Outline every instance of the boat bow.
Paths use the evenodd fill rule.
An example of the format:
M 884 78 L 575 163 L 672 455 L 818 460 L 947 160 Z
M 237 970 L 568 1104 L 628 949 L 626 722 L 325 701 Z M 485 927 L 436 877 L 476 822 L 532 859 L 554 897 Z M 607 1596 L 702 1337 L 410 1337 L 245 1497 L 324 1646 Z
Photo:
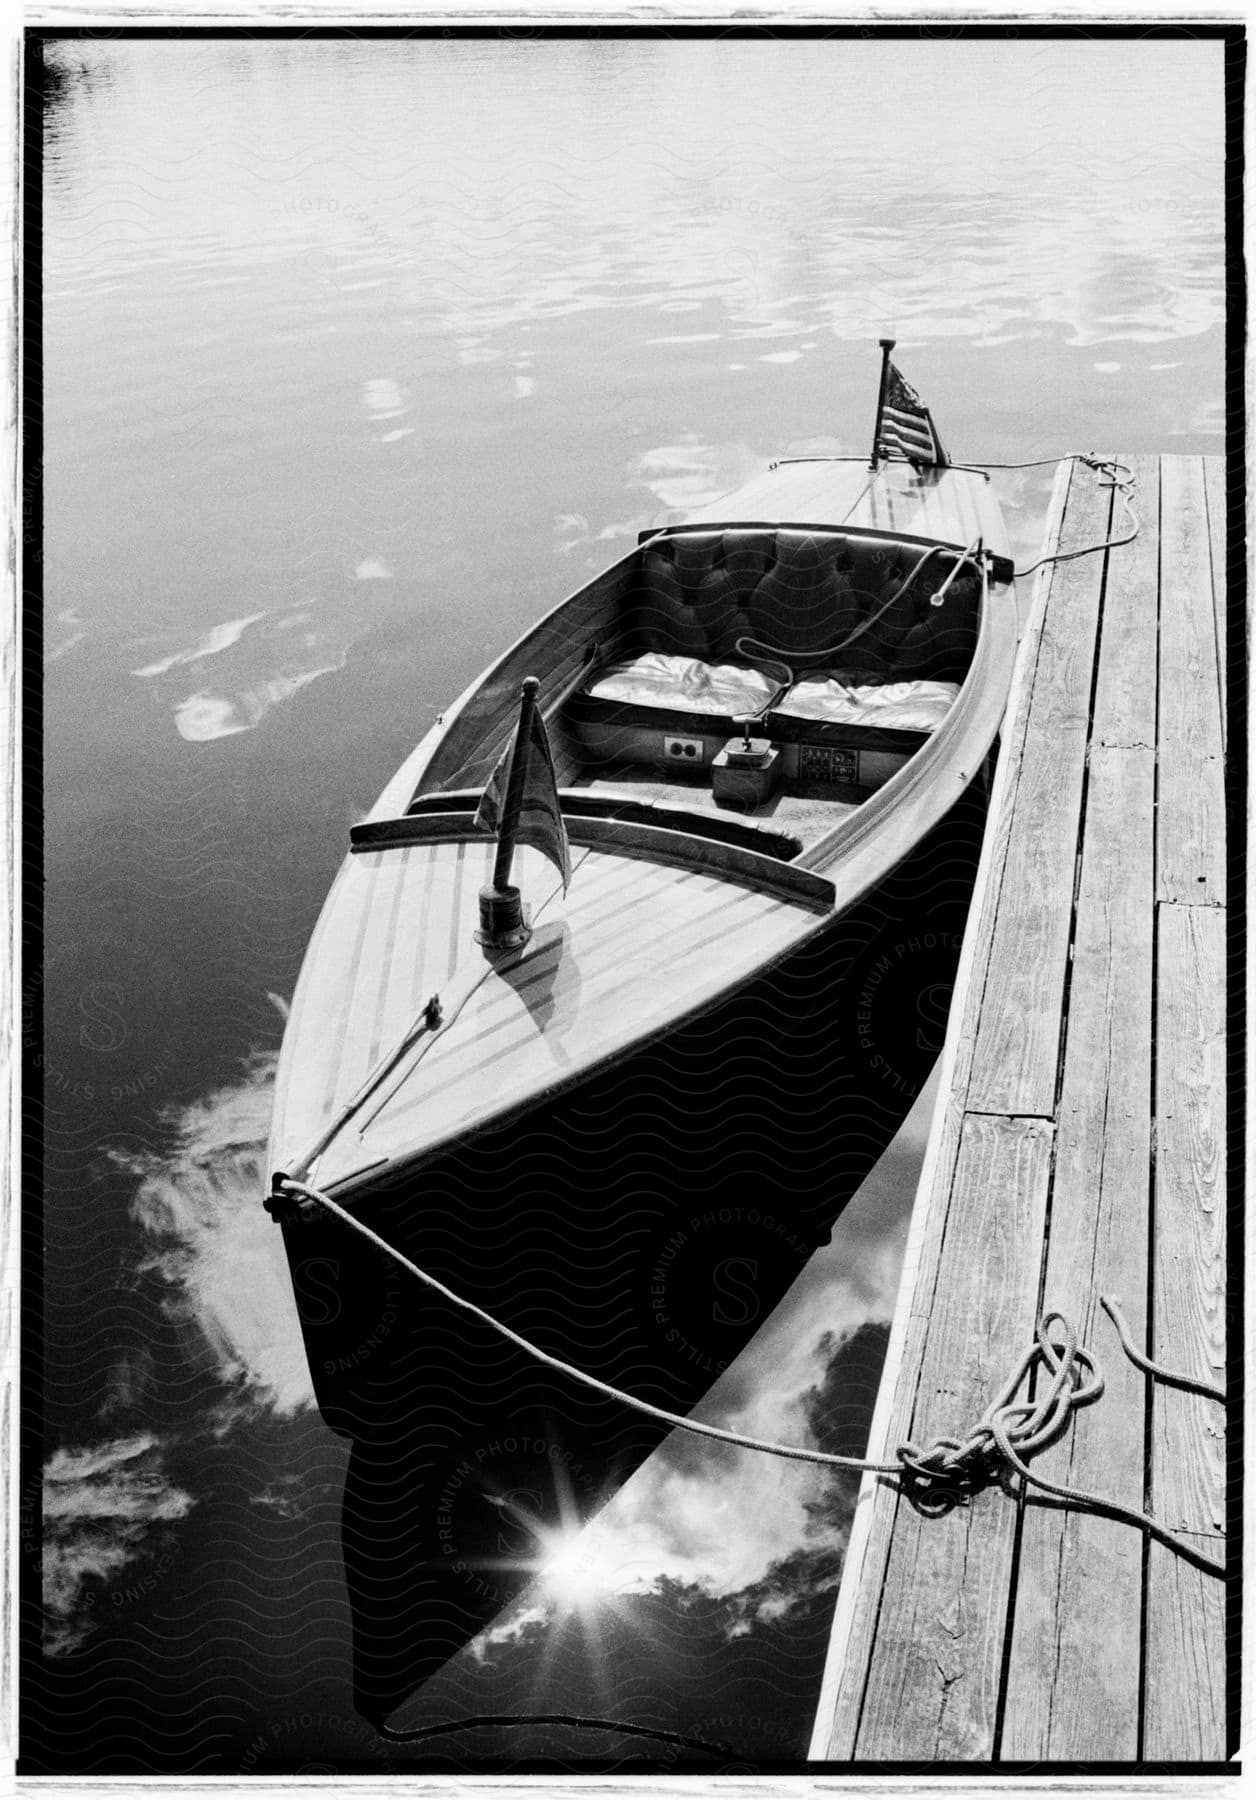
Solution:
M 572 882 L 566 897 L 550 863 L 530 848 L 518 851 L 519 883 L 532 902 L 533 936 L 521 950 L 489 956 L 474 938 L 476 894 L 490 876 L 495 846 L 482 838 L 388 843 L 356 850 L 340 871 L 309 958 L 324 1019 L 329 983 L 340 990 L 331 1030 L 301 1031 L 306 982 L 298 987 L 280 1078 L 273 1166 L 283 1169 L 301 1162 L 413 1026 L 430 996 L 439 996 L 441 1023 L 423 1035 L 324 1149 L 315 1172 L 320 1185 L 343 1192 L 385 1169 L 422 1160 L 445 1144 L 504 1116 L 669 1028 L 792 948 L 813 930 L 832 884 L 764 856 L 756 858 L 799 889 L 795 898 L 697 866 L 658 861 L 647 843 L 625 854 L 625 831 L 614 850 L 579 843 L 580 827 L 617 821 L 573 821 Z M 655 837 L 680 837 L 659 827 Z

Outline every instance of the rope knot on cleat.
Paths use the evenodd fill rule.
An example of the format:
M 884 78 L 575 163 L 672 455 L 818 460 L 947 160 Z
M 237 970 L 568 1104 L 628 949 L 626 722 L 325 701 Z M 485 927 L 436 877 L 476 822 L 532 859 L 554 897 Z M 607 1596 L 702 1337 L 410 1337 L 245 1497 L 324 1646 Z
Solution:
M 909 1440 L 899 1444 L 896 1454 L 904 1472 L 924 1489 L 918 1498 L 958 1498 L 987 1483 L 1005 1463 L 1024 1475 L 1023 1460 L 1056 1439 L 1065 1430 L 1074 1408 L 1097 1400 L 1104 1389 L 1104 1379 L 1089 1351 L 1078 1345 L 1075 1329 L 1063 1314 L 1051 1312 L 1038 1320 L 1035 1341 L 968 1436 L 962 1439 L 938 1435 L 926 1449 Z M 1023 1381 L 1043 1368 L 1051 1378 L 1036 1399 L 1015 1399 Z M 1052 1327 L 1057 1328 L 1062 1344 L 1052 1342 Z

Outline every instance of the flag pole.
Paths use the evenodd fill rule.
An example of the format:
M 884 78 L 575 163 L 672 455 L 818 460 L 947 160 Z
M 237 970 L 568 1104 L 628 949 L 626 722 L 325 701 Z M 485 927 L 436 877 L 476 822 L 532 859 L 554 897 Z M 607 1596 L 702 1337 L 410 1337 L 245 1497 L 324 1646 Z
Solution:
M 498 836 L 498 845 L 493 874 L 493 887 L 504 889 L 509 881 L 521 809 L 531 736 L 531 729 L 539 691 L 539 679 L 530 675 L 522 683 L 520 716 L 516 732 Z
M 890 353 L 895 346 L 896 340 L 882 337 L 879 341 L 882 352 L 882 362 L 871 458 L 869 468 L 875 472 L 878 462 L 878 451 L 882 416 L 887 391 Z
M 480 930 L 476 935 L 480 942 L 491 947 L 506 947 L 526 942 L 531 930 L 524 919 L 520 891 L 509 883 L 520 817 L 535 713 L 540 683 L 536 677 L 530 675 L 522 682 L 520 715 L 515 735 L 498 833 L 497 848 L 491 884 L 481 889 L 479 898 Z

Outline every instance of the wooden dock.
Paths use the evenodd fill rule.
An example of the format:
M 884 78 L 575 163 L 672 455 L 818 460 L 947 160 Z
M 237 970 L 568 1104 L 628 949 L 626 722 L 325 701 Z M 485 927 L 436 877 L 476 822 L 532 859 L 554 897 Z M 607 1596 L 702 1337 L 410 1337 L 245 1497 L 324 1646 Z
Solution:
M 925 1161 L 869 1455 L 891 1458 L 898 1443 L 966 1436 L 1031 1345 L 1040 1312 L 1062 1311 L 1101 1365 L 1107 1388 L 1031 1466 L 1051 1479 L 1142 1510 L 1225 1561 L 1225 1410 L 1212 1400 L 1151 1381 L 1125 1358 L 1099 1295 L 1118 1296 L 1136 1344 L 1160 1364 L 1222 1384 L 1225 1346 L 1225 823 L 1223 790 L 1226 513 L 1221 459 L 1133 457 L 1141 531 L 1130 546 L 1046 567 L 1038 576 L 1006 722 L 990 822 L 941 1068 L 941 1096 Z M 810 1754 L 818 1762 L 1218 1764 L 1235 1750 L 1227 1724 L 1227 1586 L 1129 1524 L 1049 1498 L 1011 1476 L 946 1512 L 925 1517 L 889 1478 L 867 1476 L 860 1492 Z M 1078 462 L 1060 467 L 1044 550 L 1070 550 L 1123 532 L 1124 513 L 1097 473 Z

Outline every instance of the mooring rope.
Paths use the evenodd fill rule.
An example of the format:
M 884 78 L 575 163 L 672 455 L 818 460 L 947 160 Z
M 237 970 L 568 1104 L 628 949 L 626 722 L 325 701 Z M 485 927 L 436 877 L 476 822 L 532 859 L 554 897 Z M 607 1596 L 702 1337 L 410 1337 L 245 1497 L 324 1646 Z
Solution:
M 1112 1319 L 1127 1357 L 1142 1371 L 1153 1378 L 1189 1389 L 1224 1404 L 1226 1399 L 1225 1389 L 1189 1374 L 1171 1371 L 1143 1355 L 1134 1345 L 1119 1305 L 1111 1295 L 1100 1295 L 1101 1304 Z
M 1141 527 L 1131 500 L 1137 486 L 1137 479 L 1128 465 L 1113 458 L 1104 458 L 1091 453 L 1072 452 L 1051 457 L 1020 462 L 952 463 L 949 467 L 988 475 L 989 469 L 1005 471 L 1054 466 L 1067 461 L 1080 461 L 1097 472 L 1106 471 L 1112 476 L 1108 485 L 1115 487 L 1133 527 L 1125 536 L 1104 540 L 1078 549 L 1046 556 L 1022 569 L 1015 569 L 1014 576 L 1021 579 L 1048 564 L 1067 561 L 1127 544 L 1137 536 Z M 1125 470 L 1125 478 L 1120 480 L 1114 472 L 1118 469 Z
M 1023 1459 L 1057 1438 L 1075 1407 L 1097 1401 L 1105 1385 L 1093 1354 L 1078 1344 L 1074 1328 L 1061 1312 L 1045 1313 L 1037 1323 L 1035 1341 L 966 1439 L 941 1436 L 925 1449 L 909 1441 L 899 1446 L 893 1463 L 773 1442 L 686 1418 L 627 1393 L 555 1357 L 437 1279 L 326 1194 L 306 1183 L 279 1176 L 268 1209 L 275 1213 L 278 1196 L 317 1204 L 424 1284 L 550 1369 L 671 1428 L 793 1461 L 914 1479 L 928 1490 L 952 1496 L 991 1476 L 1000 1456 L 1026 1482 L 1073 1504 L 1098 1509 L 1147 1533 L 1212 1574 L 1223 1576 L 1225 1569 L 1145 1513 L 1093 1493 L 1056 1483 L 1030 1469 Z M 1225 1392 L 1192 1376 L 1169 1371 L 1135 1353 L 1116 1298 L 1100 1296 L 1130 1359 L 1153 1379 L 1187 1387 L 1223 1403 Z M 1051 1377 L 1040 1397 L 1022 1402 L 1014 1398 L 1023 1380 L 1041 1365 Z M 1051 1340 L 1053 1324 L 1064 1341 L 1058 1346 Z
M 1081 461 L 1098 473 L 1107 472 L 1111 478 L 1105 485 L 1114 488 L 1132 526 L 1126 534 L 1067 551 L 1057 552 L 1040 558 L 1026 567 L 1014 571 L 1016 578 L 1021 578 L 1048 564 L 1064 562 L 1124 545 L 1133 541 L 1141 529 L 1139 518 L 1132 503 L 1132 497 L 1137 487 L 1137 480 L 1130 466 L 1114 458 L 1103 458 L 1090 453 L 1075 453 L 1067 460 Z M 987 465 L 993 467 L 1037 466 L 1033 465 Z M 1116 474 L 1116 470 L 1124 470 L 1124 480 Z

